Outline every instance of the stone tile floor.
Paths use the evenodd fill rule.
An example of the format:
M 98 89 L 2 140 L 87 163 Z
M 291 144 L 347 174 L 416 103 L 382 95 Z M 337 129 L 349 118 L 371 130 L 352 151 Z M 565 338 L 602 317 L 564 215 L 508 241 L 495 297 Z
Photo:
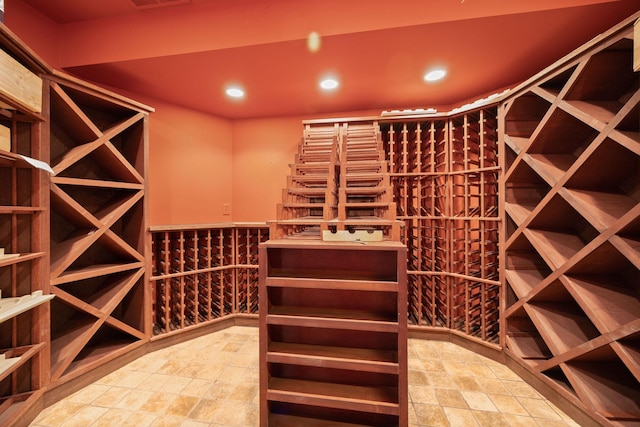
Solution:
M 147 354 L 44 410 L 30 426 L 37 427 L 79 426 L 155 427 L 258 426 L 259 410 L 258 365 L 258 328 L 236 326 Z M 546 427 L 578 425 L 505 366 L 448 342 L 410 339 L 408 343 L 409 355 L 409 418 L 411 427 L 434 426 Z

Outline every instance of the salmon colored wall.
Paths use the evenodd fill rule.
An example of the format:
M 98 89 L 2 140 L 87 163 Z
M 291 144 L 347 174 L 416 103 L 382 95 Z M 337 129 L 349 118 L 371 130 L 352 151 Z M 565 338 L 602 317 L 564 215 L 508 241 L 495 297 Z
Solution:
M 254 221 L 262 222 L 276 219 L 276 204 L 282 201 L 282 189 L 286 187 L 286 178 L 290 171 L 289 164 L 293 163 L 295 154 L 301 139 L 303 127 L 301 117 L 239 120 L 233 122 L 233 220 L 237 222 Z
M 59 50 L 60 34 L 58 24 L 53 21 L 19 0 L 10 0 L 5 2 L 5 23 L 10 30 L 14 33 L 30 48 L 51 67 L 56 68 L 60 68 L 60 57 Z
M 155 100 L 142 99 L 138 100 L 154 107 L 156 111 L 150 114 L 149 149 L 149 171 L 148 175 L 149 195 L 149 225 L 199 224 L 232 221 L 231 215 L 223 215 L 222 203 L 230 204 L 232 200 L 232 127 L 230 121 Z

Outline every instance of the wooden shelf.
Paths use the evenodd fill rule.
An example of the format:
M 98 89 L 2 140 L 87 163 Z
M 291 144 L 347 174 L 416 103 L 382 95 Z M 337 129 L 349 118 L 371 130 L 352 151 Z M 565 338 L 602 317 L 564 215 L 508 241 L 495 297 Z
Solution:
M 0 323 L 8 320 L 12 318 L 52 299 L 54 295 L 43 295 L 41 291 L 34 291 L 31 295 L 27 295 L 19 297 L 7 298 L 0 298 Z
M 278 419 L 285 414 L 329 422 L 333 425 L 348 423 L 372 425 L 406 425 L 408 399 L 406 363 L 406 296 L 405 248 L 397 242 L 386 242 L 361 245 L 351 242 L 329 242 L 287 239 L 268 241 L 260 245 L 260 317 L 261 337 L 260 341 L 261 425 L 267 425 L 273 415 Z M 383 417 L 380 421 L 372 422 L 374 415 Z
M 323 406 L 323 407 L 384 414 L 398 416 L 400 412 L 399 405 L 397 400 L 398 392 L 397 388 L 389 387 L 368 387 L 334 383 L 277 378 L 270 378 L 266 398 L 271 401 L 298 403 L 302 401 L 309 405 Z

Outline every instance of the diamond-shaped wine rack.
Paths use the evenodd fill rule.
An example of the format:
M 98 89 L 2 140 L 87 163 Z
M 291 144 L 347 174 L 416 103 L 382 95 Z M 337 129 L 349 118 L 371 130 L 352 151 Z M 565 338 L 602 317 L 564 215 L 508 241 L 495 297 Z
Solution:
M 633 29 L 628 21 L 549 69 L 503 104 L 505 176 L 504 199 L 505 236 L 503 257 L 505 285 L 504 337 L 507 350 L 563 394 L 578 402 L 604 424 L 637 426 L 640 420 L 640 76 L 633 71 Z
M 145 153 L 147 113 L 64 80 L 53 77 L 50 83 L 50 159 L 55 175 L 51 180 L 51 259 L 50 277 L 51 291 L 56 297 L 51 309 L 51 380 L 78 373 L 104 358 L 127 350 L 129 346 L 145 338 L 148 333 L 145 329 L 145 215 L 144 211 L 145 175 Z

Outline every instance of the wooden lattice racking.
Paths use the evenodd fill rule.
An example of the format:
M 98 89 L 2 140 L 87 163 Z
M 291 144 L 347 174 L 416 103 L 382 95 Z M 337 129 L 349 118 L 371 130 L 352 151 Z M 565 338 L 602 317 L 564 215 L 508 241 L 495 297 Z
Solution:
M 258 314 L 258 245 L 268 239 L 268 229 L 265 224 L 239 224 L 157 227 L 151 227 L 152 269 L 151 275 L 153 335 L 162 335 L 204 325 L 233 314 Z
M 640 79 L 632 67 L 634 54 L 633 25 L 637 15 L 593 40 L 523 84 L 500 107 L 505 173 L 501 193 L 505 196 L 502 215 L 505 220 L 501 251 L 504 285 L 502 334 L 506 353 L 558 393 L 580 406 L 602 425 L 631 426 L 640 424 Z

